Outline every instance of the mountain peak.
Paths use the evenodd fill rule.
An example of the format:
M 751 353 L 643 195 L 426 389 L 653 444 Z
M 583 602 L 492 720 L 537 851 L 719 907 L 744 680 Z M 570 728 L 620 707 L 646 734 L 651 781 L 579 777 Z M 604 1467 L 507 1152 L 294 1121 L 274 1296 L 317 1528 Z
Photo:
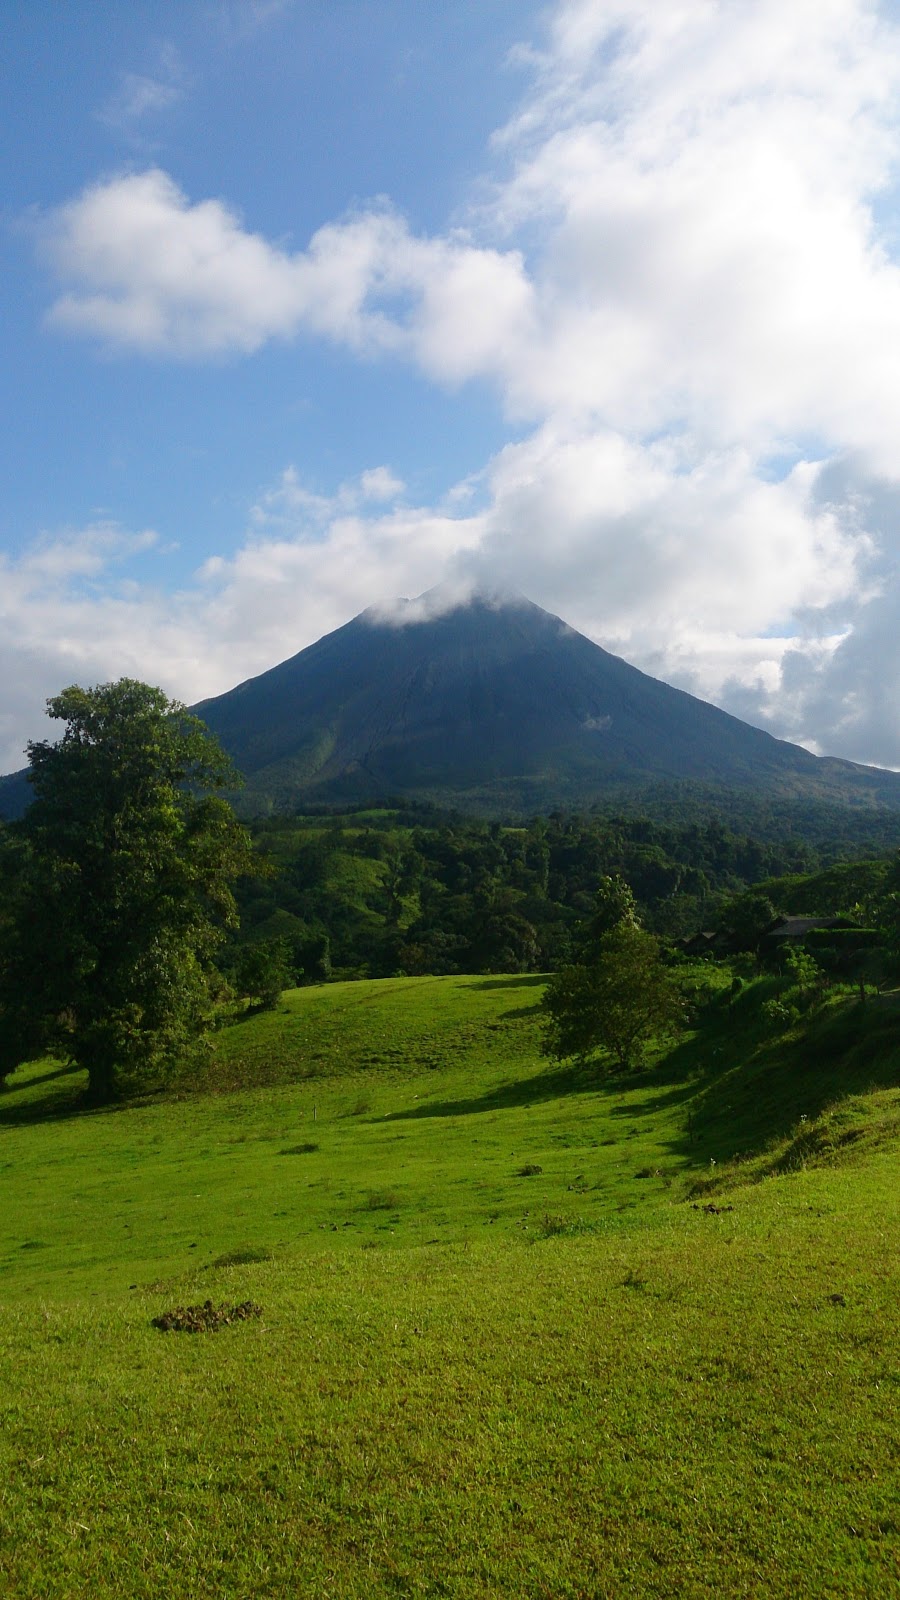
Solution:
M 450 578 L 414 598 L 401 597 L 376 603 L 362 612 L 357 620 L 402 627 L 431 621 L 465 608 L 499 610 L 510 607 L 527 608 L 533 605 L 521 593 L 512 589 L 478 582 L 467 578 Z

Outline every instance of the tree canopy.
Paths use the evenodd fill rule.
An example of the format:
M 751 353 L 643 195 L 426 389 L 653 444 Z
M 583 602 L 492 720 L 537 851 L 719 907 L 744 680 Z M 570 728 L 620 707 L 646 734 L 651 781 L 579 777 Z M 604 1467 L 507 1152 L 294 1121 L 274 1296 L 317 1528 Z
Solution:
M 211 958 L 225 928 L 236 920 L 233 882 L 254 869 L 250 841 L 225 800 L 213 792 L 240 781 L 224 752 L 201 722 L 157 688 L 126 679 L 91 689 L 71 687 L 47 703 L 50 716 L 66 724 L 61 739 L 29 744 L 30 778 L 35 798 L 5 854 L 6 911 L 0 929 L 0 1076 L 48 1051 L 87 1069 L 90 1098 L 98 1103 L 160 1079 L 202 1045 L 209 1028 L 217 980 Z
M 594 959 L 605 936 L 621 926 L 638 927 L 640 922 L 634 893 L 630 885 L 620 874 L 602 875 L 595 893 L 593 908 L 578 937 L 576 953 L 579 961 L 588 962 Z

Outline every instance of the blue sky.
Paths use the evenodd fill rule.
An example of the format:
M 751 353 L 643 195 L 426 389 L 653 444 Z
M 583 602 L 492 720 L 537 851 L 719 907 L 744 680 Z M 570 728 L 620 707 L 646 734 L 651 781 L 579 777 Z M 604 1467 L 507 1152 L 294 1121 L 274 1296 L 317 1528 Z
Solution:
M 2 284 L 4 426 L 0 433 L 0 771 L 20 766 L 24 740 L 43 734 L 42 702 L 66 684 L 140 675 L 190 702 L 276 663 L 368 605 L 439 584 L 514 586 L 642 667 L 814 749 L 900 767 L 900 494 L 900 292 L 897 172 L 900 155 L 900 27 L 895 6 L 858 0 L 688 0 L 672 9 L 651 0 L 478 0 L 186 0 L 132 4 L 10 0 L 4 10 Z
M 247 229 L 297 249 L 327 220 L 384 194 L 426 231 L 438 229 L 465 203 L 498 114 L 511 110 L 523 77 L 505 62 L 529 9 L 517 0 L 497 0 L 457 7 L 336 0 L 294 6 L 42 4 L 14 4 L 13 45 L 3 67 L 3 169 L 10 177 L 5 200 L 4 262 L 7 424 L 2 434 L 3 537 L 13 549 L 36 531 L 83 524 L 100 513 L 130 526 L 150 524 L 181 549 L 169 553 L 164 581 L 184 581 L 199 557 L 235 546 L 260 488 L 293 463 L 323 492 L 382 458 L 398 461 L 430 498 L 481 465 L 507 434 L 490 396 L 469 393 L 463 405 L 397 363 L 377 367 L 314 339 L 261 349 L 250 362 L 223 356 L 208 363 L 144 359 L 48 335 L 42 324 L 55 286 L 36 253 L 31 223 L 99 179 L 159 167 L 196 199 L 218 195 L 240 213 Z

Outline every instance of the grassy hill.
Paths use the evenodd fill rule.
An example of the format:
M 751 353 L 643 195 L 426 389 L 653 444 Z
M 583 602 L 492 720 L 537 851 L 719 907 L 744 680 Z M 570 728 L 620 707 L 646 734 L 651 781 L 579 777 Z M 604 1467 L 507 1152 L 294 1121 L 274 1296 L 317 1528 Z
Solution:
M 0 1099 L 2 1208 L 0 1590 L 19 1596 L 528 1596 L 886 1596 L 897 1593 L 900 1241 L 900 1009 L 838 994 L 801 1030 L 771 1023 L 777 978 L 749 984 L 733 1005 L 701 983 L 702 1027 L 628 1081 L 548 1064 L 539 1054 L 539 978 L 478 976 L 340 984 L 288 993 L 279 1012 L 247 1018 L 221 1031 L 205 1084 L 120 1110 L 79 1112 L 77 1077 L 45 1063 L 12 1079 Z M 209 1299 L 217 1306 L 254 1302 L 262 1313 L 206 1333 L 159 1332 L 152 1317 Z

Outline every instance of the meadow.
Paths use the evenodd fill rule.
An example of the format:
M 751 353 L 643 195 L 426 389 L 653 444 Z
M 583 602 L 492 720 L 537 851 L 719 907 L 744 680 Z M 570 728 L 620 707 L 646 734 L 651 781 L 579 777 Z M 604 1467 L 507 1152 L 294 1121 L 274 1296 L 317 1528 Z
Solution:
M 733 1005 L 712 993 L 697 1029 L 626 1080 L 549 1062 L 539 1054 L 539 978 L 473 976 L 356 982 L 288 992 L 278 1011 L 243 1017 L 221 1031 L 203 1081 L 121 1109 L 83 1111 L 78 1077 L 47 1061 L 12 1078 L 0 1098 L 0 1448 L 0 1592 L 16 1596 L 530 1596 L 894 1596 L 900 1584 L 900 1196 L 896 1150 L 900 1129 L 900 1012 L 839 993 L 811 1023 L 773 1035 L 764 1012 L 772 981 L 750 984 Z M 154 1317 L 208 1300 L 225 1308 L 250 1302 L 260 1313 L 206 1333 L 160 1332 Z

